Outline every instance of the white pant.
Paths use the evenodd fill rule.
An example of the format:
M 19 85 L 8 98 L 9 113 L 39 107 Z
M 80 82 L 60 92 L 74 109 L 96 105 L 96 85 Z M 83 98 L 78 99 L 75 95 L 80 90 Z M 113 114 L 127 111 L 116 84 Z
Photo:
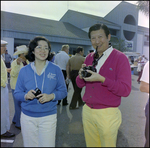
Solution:
M 25 115 L 22 111 L 21 113 L 21 128 L 23 139 L 24 147 L 55 147 L 56 129 L 57 118 L 57 114 L 49 115 L 50 116 L 38 117 L 32 117 Z
M 9 98 L 8 93 L 9 95 L 7 84 L 5 88 L 3 87 L 1 87 L 1 136 L 3 134 L 10 129 L 10 125 L 9 112 Z

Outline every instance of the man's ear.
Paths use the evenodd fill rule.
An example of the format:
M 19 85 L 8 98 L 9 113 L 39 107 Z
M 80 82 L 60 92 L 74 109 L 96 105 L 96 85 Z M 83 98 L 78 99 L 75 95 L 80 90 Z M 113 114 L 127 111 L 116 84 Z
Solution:
M 109 34 L 108 36 L 108 40 L 109 42 L 111 38 L 111 34 Z

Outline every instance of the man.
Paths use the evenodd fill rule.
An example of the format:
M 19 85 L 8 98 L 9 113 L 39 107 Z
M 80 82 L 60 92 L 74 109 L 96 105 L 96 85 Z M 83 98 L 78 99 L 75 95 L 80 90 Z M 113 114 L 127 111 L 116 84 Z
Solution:
M 85 104 L 82 111 L 82 117 L 85 139 L 87 147 L 116 147 L 117 137 L 118 131 L 122 121 L 121 113 L 118 107 L 121 103 L 121 97 L 126 97 L 130 94 L 131 90 L 131 70 L 129 62 L 127 57 L 123 53 L 112 47 L 109 43 L 111 35 L 107 26 L 103 24 L 95 24 L 89 28 L 88 35 L 91 41 L 93 47 L 97 51 L 94 53 L 90 53 L 86 58 L 84 63 L 82 67 L 92 66 L 95 71 L 89 70 L 86 71 L 92 75 L 86 78 L 83 74 L 83 67 L 79 71 L 79 76 L 77 76 L 76 81 L 77 85 L 81 88 L 85 86 L 86 87 L 84 97 L 83 95 L 83 100 Z
M 7 68 L 10 68 L 11 66 L 11 64 L 12 58 L 10 54 L 8 54 L 8 50 L 6 50 L 5 53 L 5 63 Z M 9 72 L 8 74 L 8 78 L 10 76 Z
M 9 114 L 9 94 L 7 84 L 8 83 L 7 76 L 7 72 L 10 72 L 11 69 L 7 69 L 4 62 L 2 58 L 1 59 L 1 138 L 9 138 L 14 136 L 16 135 L 10 132 L 9 131 L 10 127 Z M 6 49 L 6 45 L 9 43 L 5 42 L 7 41 L 1 40 L 1 55 L 5 53 Z
M 149 60 L 145 65 L 143 71 L 140 81 L 141 81 L 140 86 L 140 90 L 141 92 L 145 92 L 148 93 L 148 97 L 149 95 Z M 145 108 L 146 123 L 145 126 L 145 139 L 146 137 L 145 147 L 149 147 L 149 98 Z
M 83 57 L 84 53 L 84 51 L 83 47 L 79 47 L 81 46 L 77 47 L 75 56 L 71 57 L 68 61 L 67 66 L 67 75 L 68 79 L 71 79 L 73 85 L 74 91 L 74 95 L 73 93 L 72 99 L 70 105 L 70 107 L 68 108 L 73 109 L 77 109 L 77 101 L 80 107 L 81 106 L 83 105 L 82 97 L 81 99 L 81 94 L 82 88 L 79 88 L 76 84 L 76 78 L 78 75 L 78 73 L 81 67 L 85 60 L 85 57 Z
M 54 62 L 56 64 L 60 67 L 63 73 L 65 80 L 66 80 L 67 75 L 66 70 L 66 66 L 69 59 L 70 58 L 68 54 L 69 52 L 69 45 L 62 45 L 62 47 L 61 51 L 57 54 L 56 54 Z M 63 100 L 63 105 L 65 105 L 63 106 L 68 105 L 67 99 L 67 95 Z M 59 100 L 58 102 L 58 106 L 60 104 L 61 100 Z M 68 90 L 68 86 L 66 83 L 67 88 Z

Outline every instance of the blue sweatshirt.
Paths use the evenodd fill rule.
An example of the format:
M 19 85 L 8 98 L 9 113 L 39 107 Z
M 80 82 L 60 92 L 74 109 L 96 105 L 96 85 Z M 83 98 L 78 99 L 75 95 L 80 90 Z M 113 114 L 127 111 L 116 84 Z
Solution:
M 58 66 L 51 62 L 48 62 L 47 66 L 45 70 L 40 76 L 35 72 L 31 66 L 31 62 L 29 65 L 27 65 L 20 70 L 17 81 L 15 90 L 14 95 L 16 99 L 22 102 L 21 104 L 22 112 L 27 115 L 33 117 L 41 117 L 49 115 L 56 114 L 57 112 L 57 104 L 58 100 L 60 100 L 66 97 L 67 95 L 67 90 L 63 74 L 61 70 Z M 34 90 L 36 87 L 36 82 L 37 80 L 37 86 L 42 92 L 42 88 L 43 80 L 44 78 L 43 92 L 41 93 L 44 93 L 49 94 L 54 93 L 55 97 L 52 101 L 47 102 L 43 104 L 40 103 L 36 98 L 32 100 L 25 100 L 24 96 L 25 96 L 26 93 L 32 89 Z

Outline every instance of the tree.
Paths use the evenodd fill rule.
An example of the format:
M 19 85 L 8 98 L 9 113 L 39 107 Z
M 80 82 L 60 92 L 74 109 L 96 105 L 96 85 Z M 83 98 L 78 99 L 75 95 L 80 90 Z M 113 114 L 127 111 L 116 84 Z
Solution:
M 147 16 L 149 16 L 149 1 L 138 1 L 137 4 L 137 8 L 141 11 Z
M 120 39 L 116 38 L 112 38 L 112 36 L 110 42 L 113 47 L 122 52 L 125 52 L 127 50 L 125 40 Z

